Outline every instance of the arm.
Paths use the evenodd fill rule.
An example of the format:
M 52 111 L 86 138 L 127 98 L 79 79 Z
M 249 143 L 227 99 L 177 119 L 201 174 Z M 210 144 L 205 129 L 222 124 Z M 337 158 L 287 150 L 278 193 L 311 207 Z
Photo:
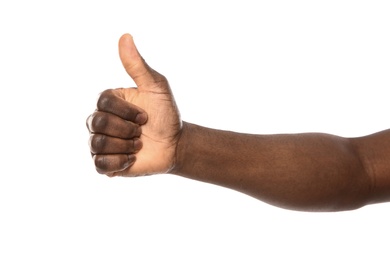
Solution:
M 350 139 L 319 133 L 271 135 L 249 135 L 210 129 L 191 124 L 185 123 L 183 129 L 183 133 L 178 145 L 176 165 L 172 172 L 182 176 L 227 187 L 244 193 L 276 206 L 295 210 L 316 211 L 333 211 L 354 209 L 370 203 L 384 202 L 390 200 L 390 130 L 366 137 Z
M 106 90 L 100 95 L 97 105 L 97 110 L 87 119 L 87 126 L 91 134 L 90 141 L 90 148 L 97 171 L 108 176 L 136 176 L 160 173 L 169 173 L 230 188 L 244 193 L 276 206 L 294 210 L 315 211 L 334 211 L 355 209 L 368 204 L 390 201 L 390 130 L 360 138 L 345 138 L 319 133 L 272 135 L 249 135 L 205 128 L 182 121 L 171 90 L 165 77 L 149 67 L 138 52 L 130 35 L 124 35 L 119 42 L 119 51 L 121 60 L 126 71 L 136 84 L 138 88 L 116 89 Z

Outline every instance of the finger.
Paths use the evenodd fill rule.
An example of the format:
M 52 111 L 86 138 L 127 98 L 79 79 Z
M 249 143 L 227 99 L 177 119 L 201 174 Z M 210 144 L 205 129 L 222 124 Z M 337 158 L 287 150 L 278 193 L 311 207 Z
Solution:
M 91 153 L 96 154 L 130 154 L 138 152 L 142 147 L 142 141 L 138 138 L 131 139 L 129 140 L 116 138 L 105 135 L 97 134 L 93 134 L 90 136 L 89 143 Z
M 111 89 L 102 92 L 99 97 L 97 104 L 98 110 L 111 113 L 116 115 L 126 120 L 131 121 L 138 124 L 142 124 L 146 123 L 147 119 L 147 115 L 145 111 L 139 107 L 138 107 L 133 104 L 126 101 L 122 96 L 122 92 Z
M 89 117 L 87 122 L 88 128 L 91 133 L 96 133 L 124 139 L 131 139 L 140 136 L 142 131 L 140 126 L 132 122 L 123 119 L 113 114 L 99 111 L 96 111 Z
M 117 155 L 94 155 L 93 158 L 97 172 L 111 176 L 116 172 L 122 171 L 134 164 L 136 157 L 133 155 L 119 154 L 115 154 Z
M 125 69 L 129 76 L 133 79 L 137 86 L 141 90 L 150 91 L 160 93 L 166 93 L 169 89 L 166 78 L 162 75 L 155 71 L 150 67 L 148 65 L 139 53 L 136 47 L 132 37 L 130 34 L 124 34 L 119 41 L 119 52 L 120 58 Z

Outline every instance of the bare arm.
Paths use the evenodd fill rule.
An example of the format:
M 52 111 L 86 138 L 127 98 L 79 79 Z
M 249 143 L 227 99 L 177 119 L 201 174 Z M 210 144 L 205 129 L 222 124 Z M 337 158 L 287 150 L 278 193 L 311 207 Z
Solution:
M 295 210 L 314 211 L 333 211 L 354 209 L 370 203 L 386 201 L 390 200 L 390 160 L 386 160 L 390 155 L 390 130 L 370 136 L 352 139 L 317 133 L 272 135 L 249 135 L 210 129 L 191 124 L 185 122 L 182 135 L 178 145 L 176 167 L 171 172 L 182 176 L 219 185 L 237 190 L 276 206 Z
M 166 78 L 148 66 L 138 52 L 131 36 L 125 35 L 119 40 L 119 51 L 121 60 L 126 71 L 136 84 L 137 88 L 109 89 L 101 94 L 97 104 L 97 110 L 87 119 L 87 126 L 90 132 L 90 148 L 97 171 L 108 176 L 136 176 L 160 173 L 169 173 L 230 188 L 244 193 L 276 206 L 294 210 L 315 211 L 335 211 L 355 209 L 368 204 L 390 201 L 390 130 L 359 138 L 344 138 L 332 135 L 315 133 L 267 135 L 254 135 L 230 132 L 206 128 L 181 121 L 179 111 Z

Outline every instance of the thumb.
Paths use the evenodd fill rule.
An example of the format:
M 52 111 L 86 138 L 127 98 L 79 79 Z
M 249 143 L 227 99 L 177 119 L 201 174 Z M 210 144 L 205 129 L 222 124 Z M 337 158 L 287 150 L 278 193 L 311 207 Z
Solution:
M 167 84 L 158 84 L 166 81 L 164 76 L 155 71 L 150 67 L 148 65 L 139 53 L 134 43 L 133 38 L 130 34 L 124 34 L 119 41 L 119 55 L 122 63 L 125 69 L 128 74 L 134 81 L 138 88 L 145 90 L 158 91 L 161 85 L 169 85 Z

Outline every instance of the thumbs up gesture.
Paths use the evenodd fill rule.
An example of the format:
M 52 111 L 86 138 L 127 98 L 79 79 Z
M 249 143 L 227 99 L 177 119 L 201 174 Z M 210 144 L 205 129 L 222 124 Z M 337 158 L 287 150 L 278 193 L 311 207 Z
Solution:
M 181 133 L 182 124 L 177 106 L 166 78 L 148 66 L 137 50 L 131 35 L 125 34 L 119 39 L 119 56 L 126 71 L 136 84 L 136 88 L 109 89 L 102 92 L 99 97 L 97 104 L 97 110 L 87 118 L 87 126 L 90 132 L 90 148 L 97 171 L 108 176 L 136 176 L 167 172 L 174 166 L 176 146 Z

